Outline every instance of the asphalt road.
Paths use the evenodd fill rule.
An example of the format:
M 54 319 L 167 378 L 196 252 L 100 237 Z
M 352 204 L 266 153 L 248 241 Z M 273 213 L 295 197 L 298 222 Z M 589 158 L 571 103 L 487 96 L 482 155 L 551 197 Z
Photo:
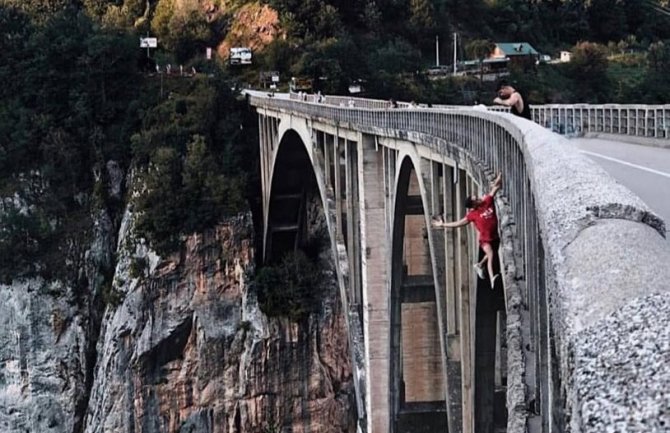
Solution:
M 670 149 L 666 149 L 598 139 L 573 138 L 569 141 L 575 144 L 582 152 L 606 170 L 620 183 L 624 185 L 637 195 L 666 222 L 666 228 L 670 229 Z

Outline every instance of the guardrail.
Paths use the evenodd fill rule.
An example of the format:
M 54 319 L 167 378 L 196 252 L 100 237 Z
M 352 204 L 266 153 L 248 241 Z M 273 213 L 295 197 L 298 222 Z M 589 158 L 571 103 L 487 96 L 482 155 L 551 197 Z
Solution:
M 623 105 L 609 104 L 601 105 L 579 104 L 564 105 L 559 104 L 551 105 L 531 105 L 532 117 L 535 122 L 560 134 L 607 133 L 642 137 L 666 139 L 670 138 L 670 105 Z
M 670 139 L 670 104 L 661 105 L 621 104 L 547 104 L 545 105 L 531 105 L 532 120 L 542 126 L 562 135 L 581 135 L 587 133 L 605 133 L 653 138 Z M 389 101 L 342 96 L 333 96 L 329 95 L 323 97 L 322 104 L 353 108 L 380 109 L 392 108 Z M 448 110 L 473 108 L 473 107 L 443 104 L 413 104 L 406 102 L 397 101 L 397 108 L 430 108 Z M 306 102 L 317 102 L 317 95 L 291 93 L 289 99 Z M 509 112 L 509 108 L 504 106 L 486 106 L 488 111 L 501 112 Z

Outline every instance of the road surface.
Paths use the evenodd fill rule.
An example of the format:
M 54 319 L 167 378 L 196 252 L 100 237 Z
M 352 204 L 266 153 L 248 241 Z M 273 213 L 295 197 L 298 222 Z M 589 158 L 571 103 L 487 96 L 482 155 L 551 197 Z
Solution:
M 627 187 L 639 197 L 666 222 L 666 231 L 670 226 L 670 149 L 666 149 L 598 139 L 574 138 L 569 140 L 576 145 L 582 152 L 602 167 L 619 182 Z

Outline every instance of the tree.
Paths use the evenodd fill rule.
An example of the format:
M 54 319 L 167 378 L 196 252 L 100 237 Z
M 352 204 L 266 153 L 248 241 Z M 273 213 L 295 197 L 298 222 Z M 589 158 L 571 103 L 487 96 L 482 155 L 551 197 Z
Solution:
M 483 62 L 486 57 L 492 52 L 495 47 L 495 45 L 492 41 L 484 39 L 475 39 L 466 44 L 466 51 L 470 58 L 477 60 L 479 63 L 480 81 L 483 82 Z
M 591 0 L 588 9 L 588 18 L 593 38 L 600 42 L 606 42 L 612 40 L 619 40 L 625 37 L 628 32 L 628 28 L 626 16 L 626 12 L 623 6 L 623 1 L 601 0 Z
M 654 42 L 649 46 L 647 59 L 649 66 L 654 72 L 664 74 L 670 74 L 670 44 L 667 44 L 662 41 Z
M 575 102 L 587 102 L 594 103 L 605 102 L 608 100 L 610 91 L 609 79 L 607 74 L 608 64 L 606 50 L 602 45 L 590 42 L 580 42 L 572 49 L 572 58 L 570 64 L 570 74 L 575 83 L 576 95 L 581 99 Z
M 317 311 L 321 294 L 320 288 L 322 279 L 319 267 L 301 251 L 289 252 L 275 264 L 261 268 L 256 275 L 255 282 L 261 308 L 267 316 L 283 316 L 295 321 L 305 320 L 311 312 Z

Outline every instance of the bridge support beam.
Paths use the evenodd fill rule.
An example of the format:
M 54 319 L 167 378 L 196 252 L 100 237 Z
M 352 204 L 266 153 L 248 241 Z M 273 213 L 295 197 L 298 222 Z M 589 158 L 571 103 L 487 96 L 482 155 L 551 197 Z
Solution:
M 456 332 L 456 301 L 454 292 L 453 269 L 453 230 L 429 230 L 429 237 L 433 273 L 435 280 L 435 296 L 437 301 L 440 342 L 442 354 L 442 362 L 445 402 L 446 406 L 448 429 L 449 433 L 458 433 L 462 431 L 462 407 L 460 351 L 457 346 L 459 341 Z M 428 201 L 428 216 L 444 212 L 446 220 L 453 220 L 453 205 L 445 206 L 445 197 L 453 195 L 453 186 L 451 177 L 445 179 L 446 175 L 452 173 L 445 164 L 423 159 L 421 171 Z
M 463 420 L 462 433 L 474 433 L 474 416 L 473 359 L 472 355 L 473 349 L 473 332 L 471 324 L 470 279 L 472 271 L 469 257 L 470 241 L 468 233 L 462 230 L 457 230 L 455 234 L 456 242 L 455 254 L 456 260 L 456 287 L 460 334 L 462 412 Z M 465 171 L 456 167 L 455 179 L 456 183 L 455 188 L 454 219 L 459 219 L 458 215 L 462 215 L 461 208 L 465 198 L 469 192 L 467 185 L 467 177 Z
M 364 251 L 362 263 L 363 280 L 364 330 L 366 345 L 367 372 L 366 397 L 369 433 L 388 433 L 390 425 L 389 390 L 389 351 L 390 347 L 389 334 L 390 325 L 389 314 L 389 259 L 390 253 L 386 241 L 389 237 L 385 204 L 386 180 L 385 163 L 382 150 L 377 151 L 374 136 L 362 135 L 362 169 L 359 173 L 361 201 L 365 204 L 361 221 L 361 251 Z
M 460 307 L 460 296 L 459 273 L 457 259 L 459 252 L 457 232 L 453 230 L 447 230 L 444 234 L 445 265 L 446 275 L 445 281 L 446 299 L 447 343 L 447 368 L 449 400 L 449 431 L 455 433 L 464 431 L 463 397 L 461 347 L 461 337 L 459 317 Z M 457 168 L 443 164 L 442 186 L 443 190 L 442 209 L 445 220 L 452 221 L 458 220 L 456 194 L 456 185 L 454 181 L 454 173 L 458 172 Z
M 480 433 L 494 433 L 495 423 L 496 394 L 495 381 L 498 323 L 498 311 L 504 308 L 503 291 L 502 286 L 498 283 L 493 291 L 488 279 L 478 279 L 477 284 L 477 310 L 475 318 L 475 432 Z M 484 253 L 480 248 L 479 253 L 479 260 L 483 259 Z M 499 271 L 499 266 L 495 262 L 494 271 Z

